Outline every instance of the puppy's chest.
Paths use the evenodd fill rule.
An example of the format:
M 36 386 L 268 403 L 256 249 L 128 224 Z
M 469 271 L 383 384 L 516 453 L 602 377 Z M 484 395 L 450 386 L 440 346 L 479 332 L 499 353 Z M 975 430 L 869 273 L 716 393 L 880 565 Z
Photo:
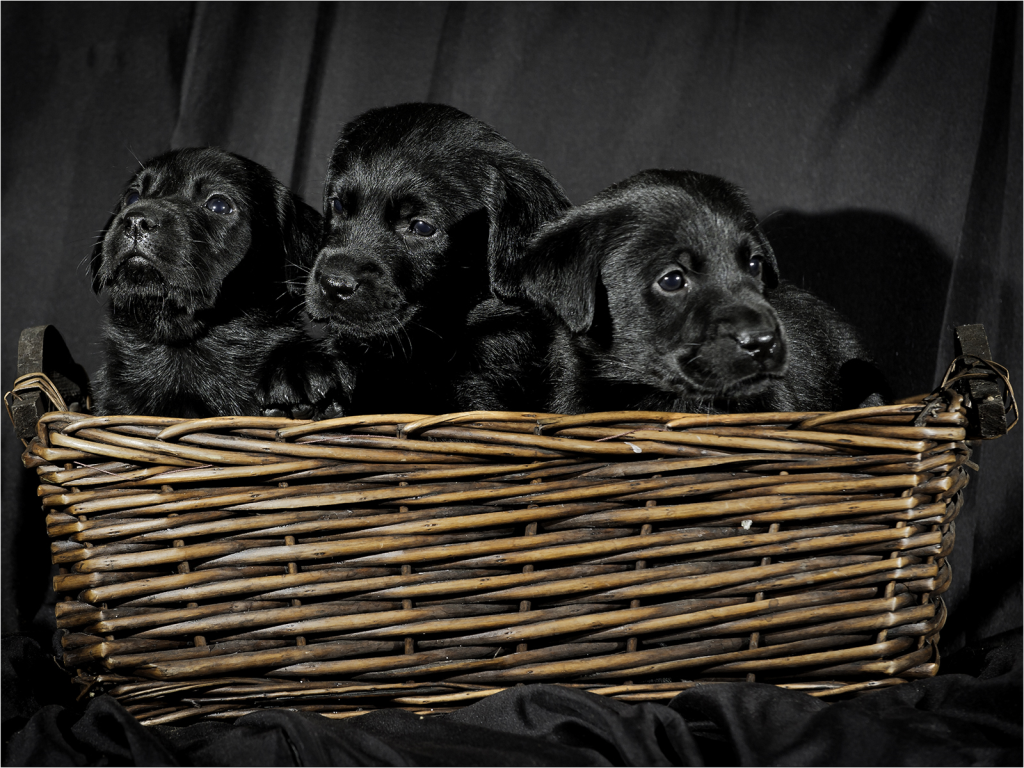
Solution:
M 124 373 L 139 384 L 140 388 L 154 394 L 165 393 L 175 396 L 192 393 L 222 392 L 227 389 L 243 388 L 246 392 L 255 389 L 256 367 L 251 350 L 239 345 L 201 343 L 181 347 L 156 345 L 141 348 L 138 355 L 129 355 L 124 358 Z
M 189 378 L 200 372 L 216 377 L 228 377 L 246 367 L 247 359 L 250 355 L 243 345 L 218 344 L 201 343 L 186 346 L 154 348 L 150 356 L 162 375 L 174 378 L 184 377 Z

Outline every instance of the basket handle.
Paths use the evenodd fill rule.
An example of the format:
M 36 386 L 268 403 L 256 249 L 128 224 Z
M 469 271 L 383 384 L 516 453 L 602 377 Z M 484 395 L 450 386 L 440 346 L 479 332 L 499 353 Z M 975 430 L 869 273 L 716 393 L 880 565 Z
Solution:
M 980 324 L 956 326 L 954 340 L 956 357 L 950 365 L 939 389 L 954 389 L 966 398 L 968 422 L 967 437 L 971 439 L 989 439 L 1002 436 L 1015 426 L 1019 418 L 1019 411 L 1007 369 L 991 360 L 991 352 L 984 326 Z M 1007 417 L 1012 409 L 1014 420 L 1007 425 Z
M 4 397 L 5 405 L 19 438 L 26 442 L 35 435 L 37 422 L 44 413 L 55 410 L 82 410 L 88 408 L 89 380 L 84 368 L 74 361 L 65 341 L 57 329 L 50 324 L 23 329 L 19 339 L 18 356 L 18 376 L 11 390 Z

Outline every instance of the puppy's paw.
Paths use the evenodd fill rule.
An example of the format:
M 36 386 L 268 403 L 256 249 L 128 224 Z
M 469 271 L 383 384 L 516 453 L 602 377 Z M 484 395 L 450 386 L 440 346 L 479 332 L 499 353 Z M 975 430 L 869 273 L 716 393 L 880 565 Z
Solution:
M 316 420 L 323 420 L 339 418 L 345 415 L 345 410 L 341 404 L 336 400 L 331 400 L 320 405 L 317 409 L 317 415 L 310 417 Z
M 315 414 L 316 412 L 315 407 L 304 403 L 296 404 L 292 409 L 292 419 L 305 420 L 316 419 Z
M 301 419 L 309 418 L 314 409 L 303 382 L 301 378 L 291 376 L 282 368 L 278 368 L 258 390 L 257 397 L 262 406 L 262 415 L 267 416 Z
M 283 352 L 273 365 L 269 367 L 257 394 L 266 411 L 273 410 L 291 418 L 319 420 L 345 415 L 352 386 L 351 374 L 318 346 L 306 343 L 297 345 Z
M 262 415 L 266 416 L 316 421 L 337 418 L 347 415 L 345 409 L 336 398 L 330 397 L 322 401 L 314 404 L 304 403 L 271 405 L 263 409 Z
M 286 410 L 284 408 L 273 406 L 263 407 L 261 411 L 261 416 L 279 418 L 294 418 L 290 409 Z
M 331 361 L 324 360 L 305 368 L 302 385 L 304 400 L 302 407 L 306 414 L 302 418 L 317 420 L 337 418 L 347 414 L 350 398 L 343 384 L 345 380 Z

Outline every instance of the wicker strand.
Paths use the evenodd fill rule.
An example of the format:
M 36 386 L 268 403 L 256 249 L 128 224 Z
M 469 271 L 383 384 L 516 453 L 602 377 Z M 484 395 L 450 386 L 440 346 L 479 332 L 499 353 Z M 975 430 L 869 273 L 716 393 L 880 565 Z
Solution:
M 761 633 L 756 630 L 751 633 L 748 646 L 749 650 L 753 651 L 760 647 Z M 769 527 L 768 534 L 775 534 L 779 532 L 780 527 L 779 523 L 772 523 Z M 754 603 L 764 600 L 764 591 L 758 591 L 753 598 Z M 760 566 L 768 566 L 771 562 L 771 556 L 764 556 L 760 562 Z M 749 672 L 746 676 L 747 682 L 756 682 L 756 674 L 753 672 Z
M 147 724 L 233 716 L 281 705 L 342 718 L 380 707 L 449 710 L 526 681 L 552 681 L 628 701 L 664 701 L 697 681 L 747 679 L 790 686 L 820 697 L 846 696 L 935 673 L 935 640 L 947 613 L 938 595 L 949 585 L 952 530 L 972 464 L 965 440 L 966 403 L 942 392 L 932 400 L 840 413 L 695 415 L 630 412 L 576 415 L 504 413 L 378 415 L 314 422 L 231 417 L 195 420 L 57 413 L 44 415 L 25 462 L 36 469 L 54 560 L 66 665 L 77 668 L 84 690 L 112 692 Z

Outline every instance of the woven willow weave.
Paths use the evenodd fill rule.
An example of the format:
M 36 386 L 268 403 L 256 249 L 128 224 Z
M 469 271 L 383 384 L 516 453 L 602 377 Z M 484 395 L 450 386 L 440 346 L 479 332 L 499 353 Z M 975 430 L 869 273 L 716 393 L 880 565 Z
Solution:
M 825 697 L 849 695 L 936 674 L 954 528 L 973 463 L 967 437 L 994 437 L 1006 432 L 1004 397 L 1016 412 L 1006 370 L 991 362 L 982 327 L 958 327 L 959 356 L 936 393 L 917 402 L 843 412 L 707 415 L 628 412 L 563 415 L 483 412 L 437 416 L 410 414 L 359 416 L 317 422 L 237 417 L 191 420 L 137 416 L 96 417 L 67 410 L 63 400 L 84 394 L 83 376 L 52 326 L 25 331 L 19 356 L 33 373 L 57 360 L 68 376 L 25 375 L 16 383 L 8 409 L 27 446 L 23 462 L 36 470 L 54 564 L 64 664 L 86 694 L 111 693 L 145 724 L 204 718 L 230 719 L 261 708 L 293 708 L 341 718 L 391 706 L 423 713 L 448 711 L 523 682 L 558 683 L 629 701 L 668 700 L 691 685 L 759 680 Z
M 699 681 L 759 680 L 826 695 L 897 683 L 937 672 L 936 640 L 946 614 L 939 596 L 950 584 L 948 557 L 970 465 L 962 397 L 949 393 L 930 402 L 830 414 L 782 413 L 715 416 L 629 412 L 569 416 L 497 413 L 352 417 L 320 422 L 234 417 L 192 420 L 51 412 L 43 416 L 24 460 L 37 471 L 54 561 L 66 667 L 86 686 L 113 694 L 146 723 L 200 716 L 233 717 L 260 707 L 284 706 L 343 716 L 385 705 L 441 712 L 521 682 L 559 682 L 630 700 L 662 700 Z

